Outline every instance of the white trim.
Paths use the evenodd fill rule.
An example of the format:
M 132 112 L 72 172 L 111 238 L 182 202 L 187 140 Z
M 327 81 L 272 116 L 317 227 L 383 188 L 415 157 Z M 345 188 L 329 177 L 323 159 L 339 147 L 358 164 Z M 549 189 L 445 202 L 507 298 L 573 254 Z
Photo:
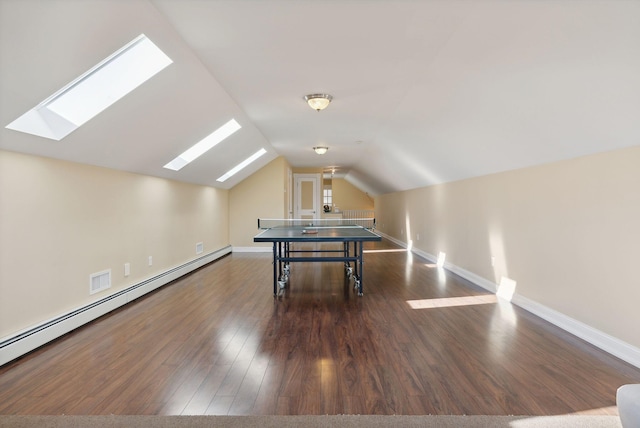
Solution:
M 322 197 L 321 190 L 322 174 L 300 173 L 293 173 L 294 181 L 294 197 L 295 201 L 294 206 L 294 218 L 299 219 L 303 215 L 311 215 L 307 213 L 301 213 L 301 211 L 309 211 L 301 209 L 301 196 L 302 196 L 300 188 L 301 181 L 312 181 L 313 185 L 313 218 L 316 219 L 320 218 L 320 209 Z
M 484 278 L 464 269 L 445 261 L 444 268 L 473 283 L 490 292 L 496 294 L 498 286 L 494 283 Z
M 581 322 L 518 294 L 513 294 L 512 303 L 555 325 L 597 347 L 637 367 L 640 367 L 640 349 L 621 340 Z
M 403 248 L 407 248 L 407 244 L 402 241 L 399 240 L 378 230 L 376 230 L 376 233 L 386 239 L 402 247 Z
M 519 294 L 515 293 L 511 299 L 511 303 L 545 320 L 571 334 L 630 364 L 640 368 L 640 348 L 634 346 L 561 313 L 527 298 Z M 498 285 L 474 273 L 457 266 L 449 262 L 445 262 L 444 268 L 461 277 L 495 294 L 497 291 Z M 411 252 L 435 263 L 437 257 L 416 248 L 412 248 Z M 379 235 L 404 248 L 409 247 L 406 243 L 376 230 Z
M 230 253 L 231 245 L 223 248 L 168 270 L 162 273 L 88 305 L 76 309 L 36 325 L 7 337 L 0 339 L 0 366 L 9 362 L 105 314 L 131 302 L 136 299 L 168 283 Z

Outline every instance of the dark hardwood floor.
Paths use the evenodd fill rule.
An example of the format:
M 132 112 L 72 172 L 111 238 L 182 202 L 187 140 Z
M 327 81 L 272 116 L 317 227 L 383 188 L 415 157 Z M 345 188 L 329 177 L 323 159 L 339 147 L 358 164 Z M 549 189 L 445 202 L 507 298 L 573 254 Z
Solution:
M 270 254 L 233 254 L 203 268 L 44 347 L 0 368 L 0 414 L 279 414 L 482 414 L 493 415 L 616 414 L 615 393 L 620 384 L 640 382 L 640 370 L 616 359 L 509 303 L 496 302 L 493 296 L 462 279 L 386 242 L 366 243 L 364 297 L 356 296 L 339 263 L 301 263 L 292 265 L 291 285 L 282 298 L 272 298 Z

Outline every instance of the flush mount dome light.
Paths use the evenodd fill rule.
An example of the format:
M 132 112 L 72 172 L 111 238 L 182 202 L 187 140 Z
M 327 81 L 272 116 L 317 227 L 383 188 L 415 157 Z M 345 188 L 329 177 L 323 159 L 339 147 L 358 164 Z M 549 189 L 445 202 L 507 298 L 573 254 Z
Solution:
M 309 106 L 317 111 L 320 111 L 326 108 L 332 100 L 332 96 L 327 94 L 312 94 L 304 96 L 305 101 L 309 104 Z
M 313 149 L 317 154 L 321 155 L 325 154 L 328 150 L 328 147 L 324 146 L 315 146 L 317 147 L 313 147 Z

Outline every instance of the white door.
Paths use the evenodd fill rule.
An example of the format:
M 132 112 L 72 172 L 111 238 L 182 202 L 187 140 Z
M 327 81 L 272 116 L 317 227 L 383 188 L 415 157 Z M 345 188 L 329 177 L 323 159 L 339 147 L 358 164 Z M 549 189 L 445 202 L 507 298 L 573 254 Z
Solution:
M 294 215 L 296 219 L 315 219 L 319 218 L 319 196 L 320 174 L 294 174 L 295 188 L 295 196 Z

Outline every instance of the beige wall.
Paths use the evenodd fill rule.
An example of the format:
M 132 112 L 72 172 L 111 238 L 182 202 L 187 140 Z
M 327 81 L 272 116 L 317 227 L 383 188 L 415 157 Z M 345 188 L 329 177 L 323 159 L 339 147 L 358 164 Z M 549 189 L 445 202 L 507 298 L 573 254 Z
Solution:
M 92 302 L 196 258 L 195 244 L 202 241 L 205 254 L 229 245 L 228 230 L 228 191 L 49 159 L 0 151 L 0 339 Z M 112 269 L 112 288 L 89 296 L 89 274 Z M 124 277 L 124 263 L 131 263 L 131 276 Z M 153 256 L 153 266 L 148 266 L 148 256 Z
M 637 260 L 640 254 L 640 146 L 628 149 L 462 181 L 380 196 L 375 199 L 379 230 L 404 242 L 413 241 L 413 246 L 433 256 L 445 251 L 448 262 L 496 283 L 504 276 L 517 281 L 516 293 L 577 320 L 634 346 L 640 347 L 640 283 L 637 272 Z
M 334 206 L 339 208 L 341 211 L 348 210 L 374 210 L 374 200 L 370 196 L 353 185 L 344 179 L 338 178 L 334 178 L 332 181 L 332 190 Z
M 253 237 L 258 233 L 257 224 L 257 218 L 275 218 L 279 219 L 287 217 L 288 201 L 288 189 L 287 181 L 289 165 L 282 156 L 274 160 L 232 188 L 229 193 L 230 241 L 234 247 L 270 246 L 270 244 L 257 244 L 253 242 Z

